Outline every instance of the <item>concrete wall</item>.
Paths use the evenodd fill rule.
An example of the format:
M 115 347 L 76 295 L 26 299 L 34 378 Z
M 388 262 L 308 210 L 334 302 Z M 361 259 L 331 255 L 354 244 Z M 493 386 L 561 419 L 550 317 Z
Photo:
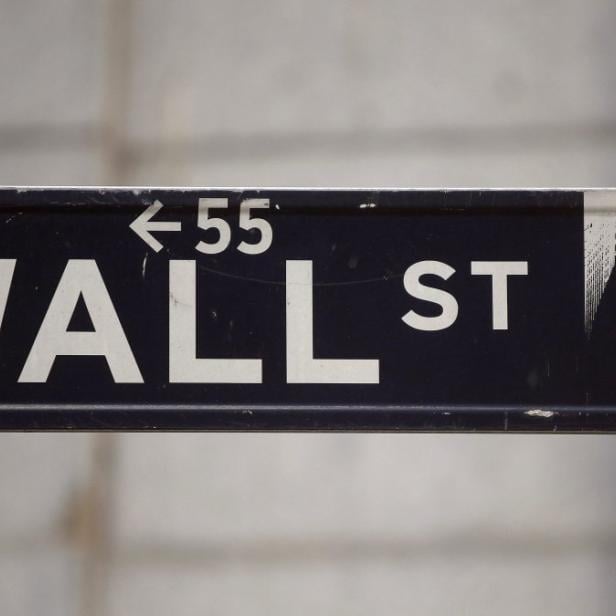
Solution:
M 402 1 L 266 0 L 261 2 L 176 0 L 0 0 L 0 184 L 120 184 L 427 186 L 616 185 L 615 3 L 605 0 Z M 613 437 L 425 435 L 57 435 L 0 435 L 0 600 L 2 615 L 183 616 L 240 614 L 500 614 L 611 614 L 616 597 L 615 444 Z

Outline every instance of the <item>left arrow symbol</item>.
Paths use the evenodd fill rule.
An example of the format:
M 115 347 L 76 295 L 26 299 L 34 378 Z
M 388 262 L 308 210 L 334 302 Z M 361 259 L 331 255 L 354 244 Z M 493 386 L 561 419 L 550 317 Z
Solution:
M 157 200 L 140 214 L 129 226 L 135 233 L 155 251 L 158 252 L 164 247 L 151 233 L 153 231 L 169 231 L 174 232 L 181 231 L 181 222 L 155 222 L 150 220 L 162 209 L 163 204 Z

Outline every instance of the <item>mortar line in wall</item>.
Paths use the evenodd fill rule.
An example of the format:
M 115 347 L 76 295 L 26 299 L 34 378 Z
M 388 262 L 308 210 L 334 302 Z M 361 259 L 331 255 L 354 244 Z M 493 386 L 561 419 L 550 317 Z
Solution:
M 82 545 L 84 558 L 83 579 L 81 591 L 81 612 L 86 616 L 105 616 L 108 612 L 107 607 L 111 574 L 114 533 L 114 521 L 116 489 L 116 464 L 118 436 L 113 434 L 93 434 L 92 439 L 92 471 L 85 527 L 87 531 Z M 106 0 L 103 43 L 104 47 L 103 118 L 101 140 L 104 163 L 102 184 L 119 185 L 127 178 L 123 153 L 126 149 L 124 124 L 127 116 L 127 101 L 131 72 L 130 52 L 133 0 Z
M 83 512 L 85 518 L 81 535 L 81 546 L 83 557 L 82 613 L 86 616 L 104 616 L 106 612 L 106 599 L 110 574 L 113 533 L 114 491 L 114 478 L 116 447 L 115 436 L 108 434 L 97 434 L 92 436 L 92 457 L 90 481 Z
M 523 125 L 502 127 L 450 128 L 426 127 L 385 130 L 372 130 L 318 132 L 258 133 L 239 135 L 219 133 L 174 139 L 129 140 L 122 154 L 123 161 L 142 162 L 168 158 L 187 160 L 214 160 L 218 161 L 274 158 L 291 154 L 356 152 L 366 155 L 391 152 L 418 153 L 466 152 L 471 151 L 485 152 L 488 147 L 491 151 L 504 153 L 531 148 L 547 150 L 555 148 L 578 147 L 582 144 L 590 146 L 603 144 L 616 146 L 616 123 L 599 123 L 574 125 Z
M 585 145 L 616 144 L 616 123 L 597 122 L 561 125 L 529 124 L 501 126 L 455 127 L 403 127 L 394 129 L 313 131 L 309 132 L 297 131 L 242 134 L 204 133 L 182 138 L 169 138 L 163 137 L 151 139 L 129 138 L 113 127 L 95 125 L 63 126 L 47 125 L 0 127 L 0 150 L 48 150 L 97 147 L 102 144 L 107 164 L 104 176 L 114 178 L 127 176 L 126 162 L 140 162 L 171 156 L 186 160 L 191 158 L 220 160 L 274 157 L 295 153 L 328 152 L 347 152 L 351 149 L 361 148 L 362 153 L 433 151 L 470 150 L 485 151 L 486 146 L 497 153 L 533 147 L 542 149 Z
M 380 560 L 410 562 L 427 558 L 474 558 L 478 556 L 511 559 L 522 557 L 552 560 L 572 555 L 593 553 L 616 554 L 616 535 L 603 536 L 599 533 L 591 537 L 584 534 L 569 536 L 565 533 L 548 536 L 542 533 L 532 533 L 528 535 L 502 536 L 496 533 L 486 536 L 475 533 L 466 534 L 462 531 L 431 539 L 379 539 L 371 541 L 354 538 L 346 540 L 333 539 L 279 540 L 269 540 L 261 542 L 205 542 L 197 544 L 179 541 L 137 544 L 119 547 L 113 554 L 114 564 L 121 566 L 147 565 L 152 567 L 172 565 L 190 568 L 237 563 L 256 566 L 297 563 L 338 562 L 365 560 Z

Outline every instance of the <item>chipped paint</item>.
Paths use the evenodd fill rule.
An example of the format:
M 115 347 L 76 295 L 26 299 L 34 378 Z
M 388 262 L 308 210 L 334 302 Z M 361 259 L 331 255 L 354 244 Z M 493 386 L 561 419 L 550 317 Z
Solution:
M 146 252 L 142 262 L 142 279 L 146 280 L 145 279 L 146 269 L 148 257 L 148 253 Z
M 555 414 L 553 411 L 537 409 L 532 409 L 525 412 L 526 415 L 534 417 L 549 418 L 553 417 Z

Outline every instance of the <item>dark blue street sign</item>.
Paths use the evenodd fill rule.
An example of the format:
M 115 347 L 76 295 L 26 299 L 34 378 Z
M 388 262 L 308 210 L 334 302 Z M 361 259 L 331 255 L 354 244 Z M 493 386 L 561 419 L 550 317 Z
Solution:
M 416 190 L 158 189 L 6 189 L 0 189 L 0 429 L 365 430 L 609 431 L 616 429 L 616 279 L 612 278 L 616 241 L 616 192 L 571 190 Z

